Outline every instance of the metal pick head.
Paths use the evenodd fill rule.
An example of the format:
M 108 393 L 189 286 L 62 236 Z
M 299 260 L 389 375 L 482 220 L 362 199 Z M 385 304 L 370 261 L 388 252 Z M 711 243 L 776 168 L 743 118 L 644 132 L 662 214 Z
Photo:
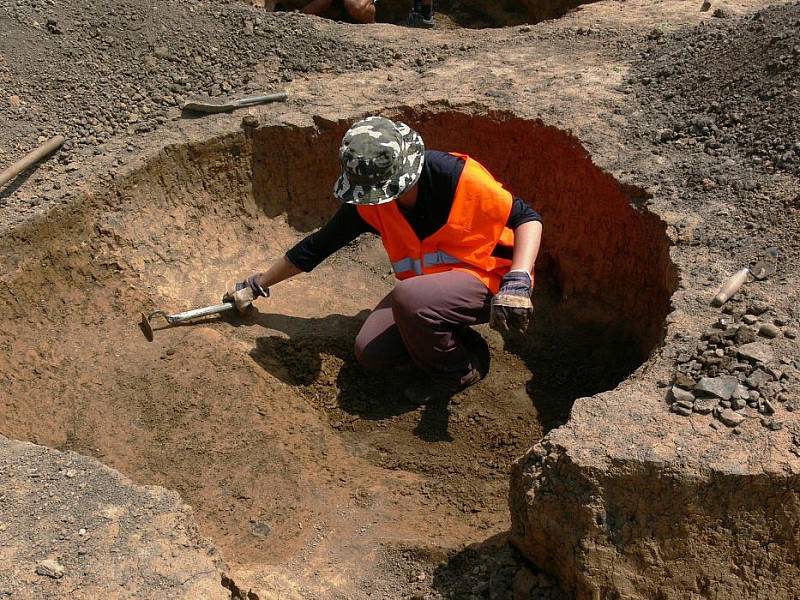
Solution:
M 146 314 L 142 312 L 141 317 L 140 327 L 147 340 L 150 342 L 154 341 L 154 333 L 152 327 Z

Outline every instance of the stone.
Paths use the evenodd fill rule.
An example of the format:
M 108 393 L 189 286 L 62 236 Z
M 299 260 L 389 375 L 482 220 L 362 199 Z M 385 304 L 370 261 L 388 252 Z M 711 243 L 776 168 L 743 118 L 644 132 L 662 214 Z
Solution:
M 759 328 L 758 334 L 762 336 L 769 338 L 773 338 L 777 337 L 780 333 L 780 329 L 775 325 L 771 323 L 763 323 Z
M 744 399 L 748 399 L 749 395 L 749 390 L 746 386 L 739 384 L 736 389 L 733 396 L 736 398 Z
M 719 401 L 715 398 L 700 398 L 694 403 L 693 410 L 700 414 L 707 414 L 711 413 L 718 404 Z
M 773 377 L 766 372 L 760 369 L 757 369 L 752 372 L 750 376 L 746 378 L 745 382 L 747 386 L 753 389 L 758 389 L 767 382 L 772 381 Z
M 13 108 L 20 108 L 21 104 L 21 101 L 18 95 L 13 95 L 9 97 L 9 105 Z
M 774 418 L 762 417 L 760 420 L 762 425 L 772 431 L 777 431 L 782 429 L 785 421 L 778 419 Z
M 684 389 L 691 390 L 695 388 L 696 382 L 689 374 L 683 373 L 679 371 L 675 375 L 674 383 L 677 386 Z
M 741 424 L 745 420 L 744 416 L 730 409 L 726 409 L 721 411 L 718 418 L 721 422 L 729 427 L 735 427 Z
M 677 386 L 673 386 L 671 392 L 673 400 L 680 403 L 687 402 L 689 403 L 689 408 L 691 408 L 691 404 L 694 402 L 695 398 L 694 394 Z
M 764 412 L 765 414 L 770 415 L 774 414 L 776 412 L 775 407 L 767 398 L 763 402 L 763 406 Z
M 799 336 L 797 330 L 790 328 L 786 328 L 783 332 L 784 336 L 789 339 L 795 339 Z
M 723 400 L 729 400 L 739 385 L 738 379 L 734 376 L 726 375 L 715 377 L 702 377 L 695 387 L 695 392 L 700 392 L 712 395 Z
M 768 311 L 770 307 L 768 303 L 760 300 L 755 300 L 750 302 L 747 309 L 748 313 L 758 316 Z
M 671 405 L 672 411 L 683 416 L 688 416 L 692 414 L 692 408 L 689 408 L 676 402 Z
M 41 561 L 37 564 L 35 570 L 38 575 L 59 579 L 63 577 L 65 570 L 63 566 L 56 561 L 51 559 Z
M 735 410 L 740 410 L 745 408 L 747 404 L 746 400 L 739 398 L 735 398 L 731 400 L 731 407 Z
M 759 362 L 766 363 L 772 361 L 774 358 L 774 352 L 770 346 L 762 342 L 754 342 L 740 346 L 737 352 L 739 357 L 754 363 Z
M 742 320 L 746 325 L 754 325 L 758 320 L 758 318 L 754 315 L 750 314 L 747 314 L 743 315 Z
M 247 114 L 242 117 L 241 126 L 244 128 L 256 128 L 259 124 L 259 120 L 257 116 L 252 114 Z
M 750 327 L 743 325 L 737 328 L 736 338 L 737 344 L 745 344 L 753 342 L 757 340 L 756 332 Z

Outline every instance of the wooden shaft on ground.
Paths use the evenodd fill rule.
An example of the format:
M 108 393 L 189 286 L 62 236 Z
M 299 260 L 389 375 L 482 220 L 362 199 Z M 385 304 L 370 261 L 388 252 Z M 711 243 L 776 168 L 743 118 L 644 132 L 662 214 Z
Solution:
M 0 175 L 0 188 L 20 173 L 57 149 L 65 142 L 65 137 L 61 135 L 57 135 L 49 140 L 3 171 Z
M 738 291 L 745 282 L 750 272 L 749 268 L 743 268 L 731 276 L 722 286 L 712 301 L 712 305 L 719 307 L 723 304 Z

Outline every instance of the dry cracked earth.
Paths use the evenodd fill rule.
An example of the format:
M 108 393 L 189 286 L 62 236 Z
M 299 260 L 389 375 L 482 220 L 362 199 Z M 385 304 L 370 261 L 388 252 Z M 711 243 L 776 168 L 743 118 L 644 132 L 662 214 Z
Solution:
M 800 372 L 800 4 L 760 0 L 559 2 L 443 0 L 434 31 L 398 26 L 408 6 L 396 0 L 378 2 L 379 25 L 358 26 L 227 1 L 0 0 L 0 164 L 5 167 L 57 133 L 68 139 L 59 150 L 0 189 L 0 598 L 451 599 L 800 599 Z M 393 285 L 378 241 L 364 236 L 309 274 L 282 284 L 247 319 L 214 319 L 158 331 L 149 343 L 138 327 L 141 311 L 175 311 L 217 302 L 226 283 L 262 267 L 333 214 L 338 142 L 351 122 L 370 113 L 403 120 L 422 132 L 429 148 L 469 153 L 545 217 L 545 236 L 537 268 L 536 321 L 526 337 L 504 337 L 481 326 L 492 348 L 492 373 L 447 405 L 409 406 L 401 391 L 418 373 L 364 374 L 353 360 L 352 339 L 369 310 Z M 191 98 L 217 101 L 284 89 L 288 101 L 199 118 L 180 109 Z M 710 302 L 727 277 L 747 266 L 752 270 L 740 292 L 719 308 Z

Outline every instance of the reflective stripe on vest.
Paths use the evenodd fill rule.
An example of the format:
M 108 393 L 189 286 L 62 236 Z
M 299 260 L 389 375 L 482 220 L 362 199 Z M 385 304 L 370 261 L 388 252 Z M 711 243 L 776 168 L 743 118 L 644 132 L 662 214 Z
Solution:
M 500 281 L 511 265 L 511 260 L 494 255 L 496 246 L 513 247 L 515 233 L 506 226 L 513 203 L 512 195 L 478 162 L 465 155 L 452 153 L 465 162 L 455 190 L 449 215 L 442 227 L 424 239 L 420 239 L 394 201 L 375 205 L 359 205 L 357 209 L 360 216 L 379 233 L 397 278 L 404 279 L 456 269 L 468 272 L 478 278 L 494 293 L 499 289 Z
M 423 267 L 430 267 L 438 265 L 448 265 L 463 264 L 461 260 L 438 249 L 437 251 L 425 254 L 421 260 L 407 257 L 392 263 L 393 270 L 398 275 L 408 272 L 414 272 L 416 276 L 423 274 Z

